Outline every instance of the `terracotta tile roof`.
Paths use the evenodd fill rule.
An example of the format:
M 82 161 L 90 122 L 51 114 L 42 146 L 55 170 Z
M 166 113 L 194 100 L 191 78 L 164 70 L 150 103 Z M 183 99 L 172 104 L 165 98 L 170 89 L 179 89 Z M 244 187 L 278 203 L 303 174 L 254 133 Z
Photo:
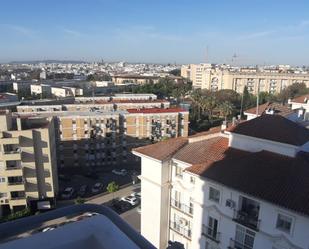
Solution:
M 309 100 L 309 94 L 305 94 L 307 95 L 303 95 L 292 99 L 291 102 L 300 103 L 305 103 L 305 99 L 307 99 L 308 102 Z
M 231 188 L 256 197 L 294 211 L 307 215 L 309 215 L 309 156 L 305 153 L 295 158 L 288 157 L 273 153 L 264 151 L 253 153 L 245 153 L 233 149 L 229 149 L 224 152 L 224 158 L 221 160 L 192 166 L 187 168 L 186 170 L 193 173 L 212 180 Z
M 193 138 L 198 137 L 209 135 L 221 132 L 221 126 L 218 126 L 210 128 L 208 131 L 199 132 L 193 135 L 189 136 L 189 138 Z
M 173 158 L 177 160 L 185 162 L 191 164 L 199 164 L 203 163 L 207 161 L 216 161 L 222 159 L 224 156 L 224 152 L 228 147 L 228 138 L 218 136 L 213 138 L 207 139 L 197 142 L 190 143 L 185 146 L 176 153 Z
M 294 113 L 294 111 L 290 109 L 287 105 L 279 104 L 281 103 L 275 103 L 267 102 L 259 106 L 259 111 L 258 115 L 261 115 L 266 113 L 267 109 L 269 109 L 269 108 L 274 110 L 274 114 L 276 115 L 287 116 L 290 114 Z M 254 107 L 244 111 L 245 115 L 247 113 L 252 114 L 256 114 L 256 107 Z
M 165 108 L 167 109 L 159 108 L 141 108 L 139 109 L 128 109 L 126 110 L 130 113 L 142 113 L 146 114 L 157 113 L 166 113 L 183 112 L 187 112 L 187 111 L 181 108 Z
M 259 111 L 258 115 L 260 115 L 264 112 L 265 112 L 270 103 L 268 102 L 265 103 L 261 105 L 259 105 Z M 245 113 L 256 114 L 256 107 L 255 107 L 248 109 L 243 112 Z
M 273 141 L 299 146 L 304 144 L 309 141 L 309 130 L 281 116 L 277 115 L 268 115 L 266 114 L 261 116 L 239 124 L 226 129 L 231 132 L 244 135 Z
M 165 160 L 171 157 L 177 151 L 182 147 L 188 143 L 188 139 L 187 138 L 179 137 L 180 138 L 175 138 L 169 139 L 165 141 L 159 142 L 154 144 L 148 145 L 141 147 L 135 148 L 131 151 L 135 152 L 148 156 L 161 161 Z

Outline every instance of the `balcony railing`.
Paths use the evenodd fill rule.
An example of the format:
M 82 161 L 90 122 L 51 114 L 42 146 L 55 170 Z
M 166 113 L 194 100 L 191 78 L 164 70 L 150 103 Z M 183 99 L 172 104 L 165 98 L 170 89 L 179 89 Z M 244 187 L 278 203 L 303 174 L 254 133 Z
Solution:
M 221 234 L 222 233 L 218 232 L 212 228 L 205 225 L 203 225 L 202 228 L 202 235 L 203 235 L 208 238 L 218 243 L 220 242 L 220 238 Z
M 26 199 L 26 196 L 14 196 L 16 197 L 12 197 L 9 199 L 14 200 L 19 200 Z
M 171 205 L 177 209 L 191 216 L 193 215 L 193 207 L 191 207 L 182 203 L 181 202 L 174 199 L 171 199 Z
M 183 236 L 191 240 L 191 229 L 182 225 L 183 224 L 180 224 L 174 221 L 170 221 L 170 228 L 174 231 Z
M 24 181 L 16 181 L 14 182 L 8 182 L 8 185 L 12 185 L 10 186 L 15 185 L 23 185 L 24 183 Z
M 254 247 L 252 246 L 246 245 L 243 243 L 237 241 L 233 239 L 230 239 L 230 244 L 228 248 L 229 249 L 251 249 Z
M 20 165 L 17 165 L 13 166 L 8 166 L 7 165 L 6 170 L 17 170 L 22 168 L 22 166 Z
M 258 213 L 253 215 L 254 214 L 248 214 L 250 213 L 242 210 L 235 210 L 234 215 L 234 221 L 235 221 L 247 227 L 258 231 L 259 229 L 260 224 L 260 220 L 258 218 Z
M 10 154 L 20 154 L 21 152 L 21 150 L 19 149 L 15 150 L 7 150 L 3 151 L 3 154 L 7 155 Z

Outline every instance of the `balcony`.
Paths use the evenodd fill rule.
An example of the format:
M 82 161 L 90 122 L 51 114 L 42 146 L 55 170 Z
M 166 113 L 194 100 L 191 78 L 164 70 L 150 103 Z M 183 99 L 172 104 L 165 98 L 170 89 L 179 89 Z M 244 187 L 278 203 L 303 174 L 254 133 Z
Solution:
M 12 183 L 7 183 L 7 189 L 10 191 L 25 191 L 25 187 L 24 182 L 10 182 Z
M 0 140 L 0 144 L 7 145 L 15 144 L 19 144 L 19 138 L 17 137 L 13 137 L 11 138 L 1 138 Z
M 252 246 L 246 245 L 243 243 L 241 243 L 233 239 L 230 239 L 230 244 L 228 248 L 229 249 L 251 249 L 254 247 Z
M 220 241 L 221 234 L 222 233 L 218 232 L 212 228 L 207 226 L 203 225 L 202 230 L 202 235 L 211 240 L 217 243 L 221 242 Z
M 190 240 L 191 240 L 191 229 L 189 227 L 185 226 L 184 225 L 174 221 L 170 221 L 170 229 L 174 231 L 184 237 Z
M 17 149 L 8 150 L 4 150 L 1 155 L 1 159 L 5 161 L 13 160 L 17 161 L 15 160 L 21 160 L 21 152 L 20 148 L 15 148 Z
M 184 213 L 190 215 L 188 216 L 193 216 L 193 207 L 191 207 L 180 202 L 174 199 L 171 199 L 171 206 Z
M 234 218 L 233 220 L 240 224 L 241 224 L 249 228 L 253 229 L 257 231 L 259 230 L 260 222 L 260 221 L 258 218 L 258 213 L 254 212 L 250 212 L 247 210 L 236 210 L 234 213 Z

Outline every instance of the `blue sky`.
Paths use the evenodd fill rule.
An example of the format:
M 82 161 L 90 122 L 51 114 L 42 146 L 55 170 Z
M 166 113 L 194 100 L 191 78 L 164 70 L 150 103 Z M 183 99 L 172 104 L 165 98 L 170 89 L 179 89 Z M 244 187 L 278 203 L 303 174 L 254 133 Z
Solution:
M 5 62 L 13 60 L 59 59 L 92 61 L 97 60 L 116 61 L 123 60 L 133 62 L 193 63 L 206 62 L 206 51 L 208 46 L 208 62 L 230 63 L 234 52 L 238 55 L 235 64 L 278 64 L 309 65 L 309 1 L 305 0 L 290 1 L 286 0 L 223 0 L 219 1 L 197 0 L 45 0 L 1 0 L 0 11 L 0 61 Z

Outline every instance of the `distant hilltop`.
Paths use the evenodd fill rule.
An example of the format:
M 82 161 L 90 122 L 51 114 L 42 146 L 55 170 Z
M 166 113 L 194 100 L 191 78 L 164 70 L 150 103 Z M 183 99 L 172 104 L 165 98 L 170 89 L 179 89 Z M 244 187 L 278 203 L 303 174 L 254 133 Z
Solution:
M 7 63 L 10 64 L 30 64 L 47 63 L 54 63 L 67 64 L 71 64 L 88 63 L 85 61 L 69 60 L 34 60 L 30 61 L 14 61 Z

